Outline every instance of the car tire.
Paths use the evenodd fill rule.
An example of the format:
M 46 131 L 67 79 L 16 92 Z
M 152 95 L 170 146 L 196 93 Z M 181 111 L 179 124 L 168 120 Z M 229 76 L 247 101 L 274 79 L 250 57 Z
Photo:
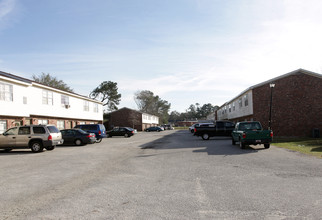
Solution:
M 76 139 L 74 142 L 75 145 L 78 146 L 79 146 L 83 145 L 83 143 L 81 139 Z
M 36 153 L 44 151 L 43 150 L 43 146 L 41 142 L 39 141 L 34 141 L 30 143 L 30 147 L 32 151 L 32 152 Z
M 47 149 L 45 150 L 51 151 L 55 149 L 55 146 L 50 146 L 45 148 Z
M 9 152 L 13 150 L 11 149 L 4 149 L 4 152 L 8 153 Z
M 97 138 L 96 141 L 96 143 L 100 143 L 102 140 L 102 138 Z M 112 137 L 111 135 L 110 137 Z
M 232 138 L 232 145 L 236 145 L 236 141 Z
M 127 138 L 130 136 L 127 134 L 125 134 L 124 137 Z
M 191 129 L 190 132 L 193 133 L 194 133 L 194 130 Z
M 270 148 L 270 144 L 268 143 L 269 144 L 264 144 L 264 146 L 266 149 Z
M 202 136 L 202 139 L 205 140 L 209 140 L 209 135 L 206 133 L 205 132 Z

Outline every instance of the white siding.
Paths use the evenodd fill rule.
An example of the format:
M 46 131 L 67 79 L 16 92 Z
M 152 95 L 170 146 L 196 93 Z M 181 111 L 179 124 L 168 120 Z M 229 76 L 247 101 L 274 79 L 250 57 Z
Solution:
M 17 81 L 18 80 L 11 80 L 5 81 L 0 78 L 0 82 L 8 84 L 13 85 L 13 101 L 0 101 L 0 115 L 12 116 L 27 117 L 31 115 L 44 116 L 56 117 L 65 118 L 72 118 L 92 120 L 103 120 L 103 108 L 102 103 L 73 93 L 64 92 L 64 91 L 45 86 L 35 83 L 30 84 Z M 53 104 L 43 104 L 42 99 L 43 90 L 51 91 L 53 95 Z M 69 96 L 69 104 L 68 108 L 62 105 L 61 100 L 61 95 Z M 84 101 L 89 101 L 89 111 L 84 111 L 83 105 Z M 94 110 L 94 104 L 98 104 L 98 110 L 96 113 Z M 24 100 L 28 102 L 24 105 Z
M 253 113 L 253 107 L 252 90 L 250 90 L 245 93 L 228 103 L 227 103 L 220 108 L 217 112 L 218 120 L 222 120 L 226 119 L 230 120 L 231 119 L 238 118 L 250 115 L 254 114 Z M 245 95 L 246 95 L 248 100 L 248 104 L 246 106 L 245 103 Z M 239 105 L 239 100 L 241 100 L 242 106 Z M 235 105 L 235 108 L 232 107 Z
M 159 117 L 152 115 L 144 113 L 142 115 L 142 123 L 147 124 L 159 124 Z
M 5 81 L 1 79 L 0 78 L 0 83 L 9 84 L 7 85 L 12 85 L 13 89 L 13 99 L 12 101 L 8 101 L 0 100 L 0 115 L 15 116 L 21 117 L 28 116 L 29 116 L 29 105 L 25 104 L 23 104 L 23 97 L 27 97 L 27 101 L 29 101 L 29 87 L 27 84 L 23 83 L 19 84 L 15 82 Z

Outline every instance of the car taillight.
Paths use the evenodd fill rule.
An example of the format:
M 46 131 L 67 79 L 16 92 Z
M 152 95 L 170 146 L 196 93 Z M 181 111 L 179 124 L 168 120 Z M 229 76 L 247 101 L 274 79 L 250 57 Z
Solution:
M 273 137 L 273 131 L 271 131 L 270 136 Z
M 134 131 L 131 131 L 132 134 L 134 134 Z
M 98 134 L 101 135 L 101 131 L 99 131 Z
M 198 129 L 194 128 L 194 132 L 196 132 L 196 130 Z
M 51 141 L 52 140 L 52 136 L 50 134 L 48 137 L 48 141 Z
M 245 140 L 246 137 L 246 133 L 243 133 L 242 136 Z

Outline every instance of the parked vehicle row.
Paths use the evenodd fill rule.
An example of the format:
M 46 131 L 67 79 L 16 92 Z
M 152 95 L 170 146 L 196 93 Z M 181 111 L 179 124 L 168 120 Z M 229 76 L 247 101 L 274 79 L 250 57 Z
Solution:
M 235 125 L 233 122 L 227 121 L 217 121 L 213 123 L 201 123 L 192 125 L 189 130 L 193 135 L 202 137 L 203 140 L 209 140 L 210 137 L 217 136 L 230 136 L 232 139 L 232 144 L 234 145 L 238 142 L 241 149 L 245 149 L 247 145 L 253 145 L 264 144 L 264 148 L 269 148 L 272 141 L 273 136 L 273 132 L 270 130 L 264 130 L 261 125 L 259 121 L 251 121 L 239 122 Z
M 17 126 L 9 129 L 0 135 L 0 149 L 4 149 L 7 153 L 13 149 L 31 149 L 32 152 L 41 152 L 45 149 L 49 151 L 54 149 L 58 145 L 74 145 L 79 146 L 101 142 L 103 138 L 111 137 L 116 136 L 123 136 L 127 138 L 132 136 L 138 132 L 134 129 L 127 127 L 116 127 L 112 130 L 106 131 L 105 126 L 101 124 L 81 124 L 74 127 L 76 128 L 59 130 L 56 126 L 52 125 L 31 125 Z M 161 131 L 164 129 L 161 127 L 151 127 L 145 130 L 148 131 Z

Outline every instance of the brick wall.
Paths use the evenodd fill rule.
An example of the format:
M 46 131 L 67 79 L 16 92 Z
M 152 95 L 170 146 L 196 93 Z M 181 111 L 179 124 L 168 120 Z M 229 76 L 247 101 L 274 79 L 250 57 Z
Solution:
M 273 90 L 272 119 L 272 127 L 275 136 L 312 136 L 312 129 L 317 128 L 322 132 L 322 79 L 320 78 L 301 73 L 292 75 L 276 80 Z M 270 97 L 270 88 L 268 84 L 253 89 L 253 98 L 254 110 L 253 119 L 261 122 L 264 128 L 268 128 Z
M 107 127 L 107 129 L 110 129 L 114 127 L 129 127 L 139 130 L 137 131 L 142 131 L 143 127 L 142 122 L 142 113 L 141 113 L 137 111 L 126 108 L 124 108 L 117 111 L 110 113 L 110 118 Z

